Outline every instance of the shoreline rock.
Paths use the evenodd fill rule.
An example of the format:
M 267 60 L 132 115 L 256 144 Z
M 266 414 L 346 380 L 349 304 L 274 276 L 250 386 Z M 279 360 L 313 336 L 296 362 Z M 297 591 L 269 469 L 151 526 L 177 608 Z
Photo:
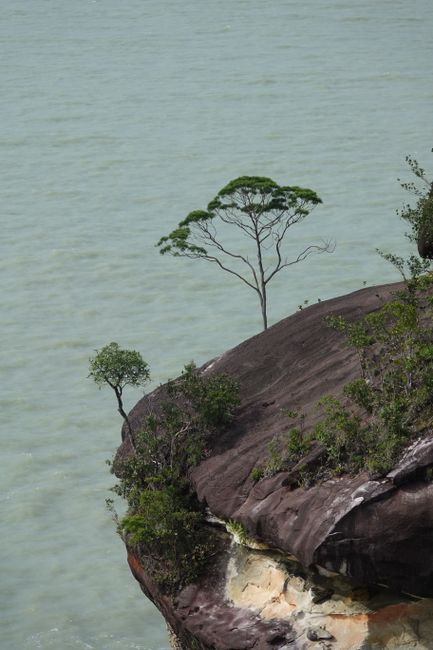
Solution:
M 157 604 L 183 647 L 207 650 L 230 650 L 333 647 L 338 649 L 423 648 L 433 647 L 433 627 L 428 623 L 433 614 L 433 533 L 433 484 L 429 480 L 433 465 L 433 439 L 428 435 L 412 442 L 397 467 L 385 477 L 375 480 L 364 474 L 330 479 L 308 488 L 297 487 L 288 471 L 254 483 L 250 472 L 266 455 L 269 442 L 288 430 L 287 409 L 305 413 L 304 429 L 307 433 L 319 417 L 314 406 L 323 395 L 341 396 L 343 386 L 360 374 L 357 354 L 346 346 L 342 334 L 327 327 L 322 319 L 332 313 L 353 321 L 379 308 L 401 284 L 365 289 L 306 308 L 204 365 L 202 372 L 230 373 L 241 385 L 241 403 L 234 424 L 213 441 L 209 456 L 192 471 L 190 480 L 199 498 L 219 520 L 241 522 L 248 536 L 269 547 L 269 551 L 248 550 L 244 566 L 260 556 L 277 582 L 251 582 L 237 566 L 238 584 L 233 576 L 235 558 L 239 556 L 225 531 L 217 534 L 226 538 L 218 557 L 200 583 L 186 587 L 174 600 L 164 595 L 149 581 L 144 568 L 136 570 L 140 559 L 135 557 L 135 574 L 147 596 Z M 282 557 L 294 557 L 305 572 L 317 577 L 341 575 L 360 598 L 349 597 L 330 586 L 305 587 L 305 576 L 276 569 L 275 551 Z M 159 389 L 136 404 L 129 417 L 136 432 L 150 405 L 158 402 Z M 372 607 L 370 590 L 385 584 L 392 602 Z M 130 453 L 125 440 L 119 451 L 119 458 Z M 319 628 L 334 638 L 320 638 Z M 315 620 L 308 620 L 307 611 L 315 612 Z M 251 597 L 260 593 L 261 606 Z

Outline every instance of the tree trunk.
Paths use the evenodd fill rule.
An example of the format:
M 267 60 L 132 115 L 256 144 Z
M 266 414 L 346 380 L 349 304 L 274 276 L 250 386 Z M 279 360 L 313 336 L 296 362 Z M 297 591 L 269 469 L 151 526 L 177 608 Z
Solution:
M 260 277 L 260 290 L 257 285 L 257 288 L 260 298 L 261 309 L 263 321 L 263 326 L 265 332 L 268 326 L 267 323 L 267 298 L 266 293 L 265 272 L 263 266 L 262 254 L 260 241 L 259 234 L 257 230 L 257 224 L 255 224 L 255 236 L 257 248 L 257 255 Z M 257 279 L 256 280 L 256 284 L 258 284 Z
M 262 288 L 262 292 L 260 295 L 261 310 L 262 314 L 263 322 L 263 327 L 264 331 L 266 331 L 268 327 L 267 316 L 267 303 L 266 288 L 264 285 Z
M 115 392 L 118 404 L 118 411 L 124 420 L 125 421 L 128 433 L 128 437 L 132 447 L 135 452 L 136 448 L 133 438 L 132 430 L 129 419 L 123 408 L 123 404 L 120 391 L 115 387 Z

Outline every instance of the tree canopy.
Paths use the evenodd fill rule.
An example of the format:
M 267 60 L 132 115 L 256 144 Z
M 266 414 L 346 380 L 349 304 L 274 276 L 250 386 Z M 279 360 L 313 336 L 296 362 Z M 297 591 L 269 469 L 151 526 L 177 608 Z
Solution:
M 128 417 L 123 408 L 122 394 L 125 386 L 142 386 L 150 379 L 150 372 L 147 364 L 143 359 L 140 353 L 134 350 L 121 349 L 116 342 L 112 342 L 100 350 L 96 350 L 96 355 L 89 359 L 89 377 L 93 379 L 98 386 L 101 387 L 106 384 L 112 388 L 115 393 L 118 405 L 118 411 L 125 421 L 130 438 L 130 442 L 134 448 L 131 426 Z
M 203 259 L 216 264 L 223 270 L 235 276 L 257 293 L 259 297 L 264 328 L 267 329 L 267 285 L 280 271 L 307 258 L 311 253 L 332 252 L 334 246 L 328 242 L 306 245 L 294 258 L 289 258 L 284 248 L 284 237 L 291 226 L 302 221 L 321 200 L 314 190 L 297 186 L 280 186 L 270 178 L 254 176 L 242 176 L 229 182 L 208 205 L 206 210 L 195 210 L 189 213 L 172 232 L 160 239 L 158 244 L 161 254 L 168 254 L 196 259 Z M 234 247 L 233 227 L 239 229 L 250 241 L 250 250 L 240 251 Z

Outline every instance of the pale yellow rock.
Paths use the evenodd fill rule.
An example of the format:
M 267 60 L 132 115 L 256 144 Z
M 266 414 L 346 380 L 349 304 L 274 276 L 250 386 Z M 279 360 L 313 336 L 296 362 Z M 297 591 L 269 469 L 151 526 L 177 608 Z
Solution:
M 283 563 L 276 554 L 262 553 L 234 545 L 226 576 L 226 596 L 234 605 L 252 610 L 265 619 L 284 619 L 290 622 L 297 634 L 299 642 L 307 650 L 328 646 L 307 639 L 307 629 L 319 626 L 331 633 L 335 639 L 329 646 L 336 650 L 357 650 L 362 647 L 371 650 L 433 650 L 433 601 L 429 599 L 415 601 L 403 600 L 395 604 L 385 605 L 379 609 L 371 609 L 366 601 L 361 601 L 362 593 L 355 599 L 354 594 L 335 594 L 320 604 L 313 603 L 313 594 L 301 577 L 289 575 Z
M 180 641 L 175 633 L 169 624 L 167 622 L 167 632 L 170 645 L 171 649 L 174 650 L 187 650 Z

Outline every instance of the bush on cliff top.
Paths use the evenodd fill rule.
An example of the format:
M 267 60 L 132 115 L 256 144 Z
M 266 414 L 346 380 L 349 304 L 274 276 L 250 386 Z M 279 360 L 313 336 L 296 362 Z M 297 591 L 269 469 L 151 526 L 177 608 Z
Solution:
M 268 460 L 262 465 L 253 469 L 252 478 L 256 480 L 292 468 L 298 463 L 299 483 L 305 485 L 337 475 L 367 470 L 373 475 L 384 475 L 396 464 L 404 448 L 413 437 L 433 427 L 433 299 L 431 295 L 432 275 L 421 274 L 426 266 L 418 261 L 415 265 L 411 262 L 411 274 L 403 291 L 398 292 L 390 302 L 356 322 L 350 322 L 341 317 L 327 318 L 328 325 L 344 334 L 348 345 L 357 351 L 362 376 L 343 387 L 344 400 L 327 395 L 320 400 L 317 407 L 323 415 L 308 436 L 302 435 L 303 419 L 299 419 L 302 426 L 291 428 L 284 441 L 275 440 L 270 443 Z M 310 449 L 314 440 L 321 444 L 322 454 L 314 459 L 314 467 L 302 466 L 302 459 Z
M 264 464 L 253 469 L 251 476 L 255 480 L 297 466 L 300 484 L 306 485 L 330 476 L 367 470 L 374 475 L 385 474 L 396 464 L 404 448 L 413 436 L 431 430 L 433 423 L 433 299 L 431 295 L 432 277 L 430 273 L 433 255 L 433 184 L 415 159 L 408 156 L 406 160 L 417 181 L 422 181 L 423 186 L 420 190 L 415 183 L 401 183 L 402 187 L 417 197 L 415 206 L 406 205 L 397 214 L 411 226 L 412 232 L 406 234 L 410 241 L 417 243 L 420 257 L 412 255 L 406 260 L 396 255 L 379 252 L 382 257 L 393 264 L 402 276 L 405 283 L 404 291 L 396 292 L 392 300 L 357 322 L 350 322 L 339 316 L 327 319 L 330 326 L 343 333 L 349 346 L 357 350 L 362 376 L 344 387 L 344 401 L 331 396 L 324 397 L 318 404 L 322 417 L 307 438 L 298 426 L 291 430 L 294 444 L 282 444 L 275 440 L 269 445 L 269 458 Z M 314 440 L 321 444 L 322 454 L 314 459 L 314 468 L 301 463 Z
M 119 524 L 119 531 L 126 536 L 127 542 L 137 547 L 148 568 L 163 590 L 172 592 L 196 578 L 207 559 L 214 551 L 208 532 L 204 526 L 203 509 L 190 489 L 187 478 L 189 471 L 205 456 L 213 438 L 229 423 L 239 402 L 239 388 L 236 382 L 227 375 L 203 376 L 192 363 L 185 367 L 180 378 L 169 382 L 166 387 L 166 397 L 159 406 L 158 411 L 149 413 L 144 420 L 142 430 L 136 437 L 136 450 L 133 456 L 122 462 L 120 469 L 121 480 L 113 489 L 115 493 L 125 498 L 128 504 L 128 513 Z

